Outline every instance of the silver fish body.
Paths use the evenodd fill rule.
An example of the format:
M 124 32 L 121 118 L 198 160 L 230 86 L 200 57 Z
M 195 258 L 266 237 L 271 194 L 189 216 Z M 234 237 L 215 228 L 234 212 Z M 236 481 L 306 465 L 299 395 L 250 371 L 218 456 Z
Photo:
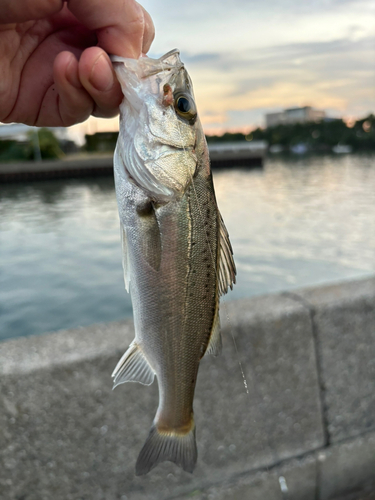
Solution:
M 121 109 L 120 130 L 114 164 L 116 190 L 121 224 L 125 283 L 132 296 L 135 330 L 135 339 L 113 371 L 114 385 L 134 380 L 149 385 L 157 375 L 159 389 L 159 406 L 148 438 L 138 458 L 136 469 L 138 475 L 146 473 L 161 461 L 170 460 L 191 473 L 197 460 L 193 411 L 193 399 L 200 359 L 206 352 L 219 353 L 221 346 L 219 315 L 219 298 L 235 282 L 235 267 L 228 235 L 217 207 L 211 175 L 207 144 L 196 111 L 191 81 L 179 57 L 178 51 L 173 51 L 158 59 L 142 58 L 138 61 L 113 57 L 115 69 L 125 96 Z

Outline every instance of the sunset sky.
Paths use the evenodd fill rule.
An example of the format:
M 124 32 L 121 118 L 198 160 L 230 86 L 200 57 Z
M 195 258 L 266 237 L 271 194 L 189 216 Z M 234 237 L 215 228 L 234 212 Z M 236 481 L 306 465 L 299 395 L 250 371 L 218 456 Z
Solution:
M 156 37 L 149 55 L 156 58 L 175 47 L 181 49 L 181 56 L 193 80 L 199 113 L 206 132 L 221 133 L 226 130 L 250 129 L 264 124 L 264 114 L 288 107 L 309 105 L 326 110 L 330 117 L 358 118 L 375 111 L 375 2 L 371 0 L 269 0 L 263 2 L 248 0 L 191 0 L 187 1 L 165 0 L 145 0 L 141 3 L 151 13 L 156 29 Z M 87 132 L 116 128 L 117 120 L 92 120 Z

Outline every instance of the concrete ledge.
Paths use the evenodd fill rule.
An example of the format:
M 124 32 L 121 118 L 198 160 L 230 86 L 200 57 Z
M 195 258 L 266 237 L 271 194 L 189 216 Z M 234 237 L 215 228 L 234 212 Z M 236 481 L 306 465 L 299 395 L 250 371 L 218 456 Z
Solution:
M 375 496 L 375 433 L 365 434 L 362 438 L 356 438 L 306 455 L 301 458 L 286 460 L 278 465 L 238 476 L 229 481 L 213 486 L 204 490 L 196 490 L 185 496 L 175 498 L 188 498 L 192 496 L 198 500 L 241 500 L 245 499 L 262 500 L 367 500 L 369 493 L 372 500 Z
M 21 162 L 17 163 L 0 163 L 0 182 L 26 181 L 39 180 L 54 178 L 62 178 L 79 177 L 101 175 L 113 175 L 113 154 L 106 156 L 94 156 L 91 158 L 79 158 L 64 160 L 53 160 Z
M 375 279 L 369 279 L 344 283 L 340 286 L 329 286 L 303 291 L 298 294 L 308 305 L 312 313 L 317 346 L 320 374 L 329 442 L 337 442 L 375 429 Z
M 332 334 L 320 329 L 318 318 L 334 318 L 334 336 L 339 333 L 341 311 L 355 310 L 358 325 L 368 325 L 370 331 L 375 299 L 371 294 L 375 279 L 331 287 L 299 292 L 291 297 L 281 294 L 222 304 L 224 347 L 221 357 L 203 359 L 199 373 L 195 405 L 199 456 L 196 471 L 191 476 L 170 463 L 161 464 L 145 477 L 134 477 L 134 464 L 149 430 L 157 405 L 157 385 L 146 387 L 136 384 L 126 384 L 112 392 L 110 373 L 133 337 L 133 327 L 130 321 L 101 325 L 0 343 L 0 497 L 7 500 L 82 499 L 152 499 L 183 498 L 189 494 L 219 495 L 207 498 L 224 498 L 220 492 L 230 488 L 235 498 L 246 498 L 235 491 L 252 491 L 250 497 L 273 499 L 273 491 L 281 499 L 279 476 L 283 474 L 290 492 L 299 492 L 286 498 L 310 499 L 313 491 L 321 491 L 321 500 L 332 498 L 354 484 L 358 487 L 371 480 L 375 451 L 373 439 L 361 424 L 363 412 L 360 405 L 350 410 L 350 426 L 342 426 L 340 435 L 353 444 L 328 445 L 325 428 L 335 417 L 332 405 L 327 417 L 320 389 L 322 357 L 326 356 L 326 347 L 316 348 L 317 339 Z M 246 395 L 239 365 L 240 358 L 249 390 Z M 361 457 L 359 470 L 351 461 L 353 456 Z M 335 385 L 327 380 L 327 390 L 335 392 Z M 332 349 L 330 363 L 337 363 Z M 366 391 L 372 380 L 364 379 Z M 337 360 L 341 363 L 341 351 L 337 349 Z M 370 334 L 360 341 L 373 341 Z M 326 294 L 327 300 L 313 299 Z M 364 389 L 358 379 L 357 390 Z M 238 356 L 231 335 L 237 343 Z M 361 317 L 361 304 L 366 304 Z M 353 427 L 358 437 L 351 436 Z M 340 478 L 341 472 L 350 482 Z M 349 287 L 349 292 L 337 290 Z M 341 459 L 345 451 L 347 462 Z
M 362 436 L 327 448 L 317 454 L 320 500 L 341 500 L 345 496 L 358 500 L 360 495 L 367 491 L 375 492 L 375 433 L 373 432 Z
M 196 500 L 243 500 L 247 499 L 252 500 L 318 500 L 317 493 L 317 467 L 316 458 L 313 454 L 300 459 L 296 459 L 288 460 L 279 465 L 265 469 L 242 475 L 232 479 L 232 481 L 213 486 L 205 490 L 198 490 L 191 492 L 191 496 Z M 183 498 L 189 498 L 188 494 Z
M 54 178 L 61 178 L 80 177 L 102 175 L 113 175 L 113 154 L 92 154 L 91 157 L 81 158 L 77 157 L 58 160 L 31 161 L 7 163 L 0 163 L 0 182 L 26 181 L 39 180 Z M 264 157 L 266 153 L 267 145 L 264 141 L 255 141 L 253 142 L 219 144 L 210 144 L 209 147 L 211 163 L 211 168 L 225 168 L 233 166 L 256 167 L 262 167 Z

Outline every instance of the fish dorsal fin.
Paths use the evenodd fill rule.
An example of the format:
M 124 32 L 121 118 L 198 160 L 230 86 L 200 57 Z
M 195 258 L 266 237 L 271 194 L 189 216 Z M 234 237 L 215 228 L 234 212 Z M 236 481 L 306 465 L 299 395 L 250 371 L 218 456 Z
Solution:
M 236 268 L 233 257 L 233 252 L 228 233 L 221 215 L 219 212 L 220 226 L 220 243 L 219 276 L 219 294 L 223 295 L 227 293 L 229 287 L 233 290 L 233 286 L 236 282 Z
M 130 382 L 138 382 L 144 385 L 151 385 L 154 379 L 155 374 L 139 346 L 133 341 L 118 363 L 112 374 L 113 381 L 114 383 L 113 388 L 123 383 Z
M 128 254 L 127 243 L 127 239 L 125 231 L 121 223 L 120 226 L 121 239 L 122 247 L 122 262 L 124 275 L 125 287 L 127 291 L 128 293 L 129 291 L 130 277 L 129 267 Z
M 222 341 L 220 329 L 220 320 L 218 306 L 217 309 L 214 320 L 210 338 L 208 346 L 205 354 L 211 354 L 216 357 L 221 353 L 222 347 Z

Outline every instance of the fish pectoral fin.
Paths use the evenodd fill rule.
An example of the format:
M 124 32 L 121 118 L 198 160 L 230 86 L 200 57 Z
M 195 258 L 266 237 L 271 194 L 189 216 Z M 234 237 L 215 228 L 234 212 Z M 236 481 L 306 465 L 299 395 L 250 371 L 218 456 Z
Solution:
M 222 341 L 220 327 L 220 322 L 219 311 L 217 307 L 217 311 L 214 320 L 210 338 L 205 354 L 211 354 L 215 357 L 221 353 L 222 347 Z
M 126 233 L 124 228 L 121 223 L 120 226 L 121 239 L 122 247 L 122 261 L 124 276 L 125 287 L 127 291 L 128 293 L 129 291 L 130 277 L 129 264 L 128 255 L 127 240 Z
M 220 226 L 220 248 L 219 271 L 219 294 L 222 295 L 226 294 L 229 288 L 233 289 L 233 284 L 237 283 L 236 282 L 236 268 L 233 257 L 233 252 L 228 233 L 221 215 L 219 212 Z
M 148 362 L 145 356 L 134 340 L 118 363 L 112 374 L 114 381 L 113 389 L 120 384 L 128 382 L 138 382 L 144 385 L 151 385 L 154 379 L 155 373 Z
M 137 234 L 139 238 L 137 242 L 139 250 L 145 260 L 154 270 L 159 271 L 161 261 L 162 247 L 160 231 L 153 204 L 149 201 L 137 207 L 138 216 L 137 219 Z

